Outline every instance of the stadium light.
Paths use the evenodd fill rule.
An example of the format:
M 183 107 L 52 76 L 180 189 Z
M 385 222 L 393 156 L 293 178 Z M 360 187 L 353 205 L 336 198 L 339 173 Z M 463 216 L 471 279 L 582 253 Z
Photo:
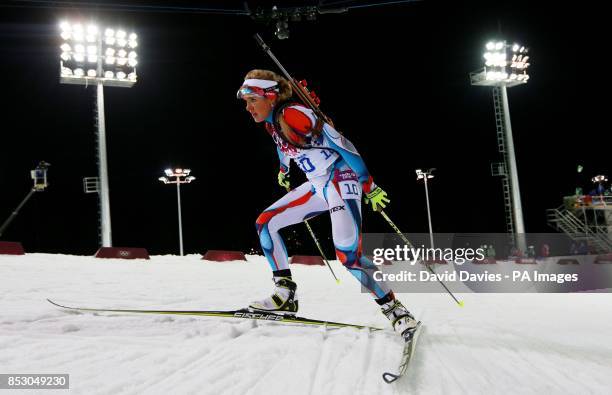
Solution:
M 136 65 L 138 64 L 137 54 L 133 49 L 137 47 L 137 37 L 134 32 L 128 36 L 124 30 L 109 28 L 101 28 L 93 23 L 86 24 L 64 21 L 59 24 L 61 41 L 60 48 L 60 82 L 65 84 L 92 85 L 97 86 L 97 120 L 99 171 L 99 177 L 100 187 L 98 192 L 100 205 L 101 244 L 104 248 L 112 246 L 109 194 L 106 149 L 106 139 L 103 86 L 132 87 L 137 81 Z M 116 57 L 117 53 L 128 45 L 130 50 L 130 57 Z
M 165 176 L 160 177 L 157 179 L 165 184 L 176 184 L 177 188 L 177 199 L 178 213 L 179 235 L 180 251 L 180 255 L 183 256 L 183 246 L 182 223 L 181 204 L 180 185 L 190 183 L 196 179 L 195 177 L 190 175 L 191 169 L 174 168 L 176 169 L 165 169 L 164 172 Z
M 87 85 L 97 83 L 108 86 L 131 87 L 137 82 L 136 66 L 138 63 L 135 49 L 138 45 L 138 36 L 134 33 L 128 34 L 125 30 L 109 28 L 101 29 L 95 24 L 89 24 L 85 27 L 79 23 L 72 24 L 64 20 L 60 25 L 62 43 L 60 47 L 62 51 L 60 63 L 60 79 L 62 83 Z M 87 66 L 92 63 L 96 63 L 96 76 L 85 75 L 81 76 L 75 75 L 74 70 L 78 68 L 85 68 L 94 69 Z M 120 71 L 128 75 L 133 73 L 134 79 L 123 79 L 116 77 Z M 115 53 L 119 54 L 116 58 Z
M 486 44 L 483 56 L 484 60 L 484 68 L 470 74 L 473 85 L 490 86 L 499 86 L 501 83 L 508 87 L 526 83 L 530 77 L 527 72 L 528 67 L 530 66 L 528 53 L 528 49 L 516 43 L 512 45 L 508 44 L 504 41 L 491 41 Z
M 592 180 L 593 183 L 600 183 L 607 182 L 608 180 L 607 176 L 603 175 L 598 175 L 592 178 Z

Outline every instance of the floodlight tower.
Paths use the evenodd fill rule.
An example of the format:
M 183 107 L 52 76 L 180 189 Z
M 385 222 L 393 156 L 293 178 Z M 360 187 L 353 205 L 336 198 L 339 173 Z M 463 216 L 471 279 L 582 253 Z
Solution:
M 521 45 L 517 44 L 510 45 L 503 41 L 487 43 L 484 55 L 485 67 L 469 74 L 472 85 L 493 87 L 493 94 L 497 128 L 498 148 L 504 158 L 504 162 L 492 164 L 492 175 L 497 176 L 502 176 L 506 214 L 507 232 L 512 235 L 514 243 L 522 252 L 526 251 L 525 231 L 513 138 L 510 117 L 507 88 L 525 84 L 529 79 L 527 72 L 529 65 L 528 49 Z
M 165 169 L 165 176 L 159 177 L 159 181 L 161 181 L 165 184 L 176 184 L 177 188 L 177 197 L 178 215 L 179 233 L 180 251 L 180 255 L 183 256 L 183 246 L 182 225 L 181 202 L 180 185 L 190 183 L 196 179 L 194 176 L 190 176 L 191 169 L 184 169 L 179 168 L 175 169 Z
M 101 240 L 101 246 L 106 247 L 112 246 L 108 177 L 106 147 L 106 139 L 103 86 L 126 87 L 132 87 L 137 82 L 136 68 L 137 62 L 137 54 L 135 50 L 138 44 L 137 35 L 133 33 L 127 34 L 125 30 L 108 28 L 102 32 L 98 26 L 94 24 L 85 25 L 78 23 L 61 22 L 60 27 L 62 40 L 60 60 L 60 82 L 66 84 L 93 85 L 97 86 L 97 98 L 96 102 L 97 118 L 99 189 Z

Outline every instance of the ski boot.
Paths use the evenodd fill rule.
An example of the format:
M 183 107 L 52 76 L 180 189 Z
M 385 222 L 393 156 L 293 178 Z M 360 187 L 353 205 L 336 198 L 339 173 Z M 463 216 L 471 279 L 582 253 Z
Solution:
M 415 331 L 418 327 L 419 322 L 415 319 L 409 311 L 404 307 L 400 301 L 394 299 L 382 305 L 381 309 L 384 315 L 390 320 L 395 331 L 399 333 L 403 338 L 407 342 L 411 341 Z
M 298 310 L 298 301 L 296 292 L 297 284 L 287 277 L 273 277 L 276 287 L 274 293 L 269 297 L 262 300 L 253 302 L 249 305 L 249 309 L 253 311 L 260 311 L 271 312 L 277 314 L 295 316 Z

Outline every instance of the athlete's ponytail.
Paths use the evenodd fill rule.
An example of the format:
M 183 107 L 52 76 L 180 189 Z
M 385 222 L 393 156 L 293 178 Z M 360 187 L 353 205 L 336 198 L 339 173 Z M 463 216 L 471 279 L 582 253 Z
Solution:
M 288 99 L 292 96 L 292 89 L 290 84 L 285 78 L 270 70 L 255 69 L 248 72 L 244 79 L 260 79 L 274 81 L 278 83 L 280 91 L 278 97 L 278 101 L 284 101 Z

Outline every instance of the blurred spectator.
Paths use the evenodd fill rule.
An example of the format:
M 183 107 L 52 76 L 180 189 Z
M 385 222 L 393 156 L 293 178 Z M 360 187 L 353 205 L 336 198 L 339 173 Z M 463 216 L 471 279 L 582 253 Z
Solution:
M 489 245 L 486 252 L 486 256 L 490 258 L 496 258 L 496 251 L 493 245 Z
M 530 258 L 535 258 L 536 254 L 535 251 L 535 247 L 533 245 L 529 245 L 527 251 L 527 256 Z
M 519 258 L 523 257 L 523 254 L 521 250 L 516 247 L 512 247 L 510 251 L 510 255 L 513 257 L 517 257 Z
M 570 246 L 570 255 L 578 255 L 578 247 L 576 242 L 572 241 L 571 245 Z

